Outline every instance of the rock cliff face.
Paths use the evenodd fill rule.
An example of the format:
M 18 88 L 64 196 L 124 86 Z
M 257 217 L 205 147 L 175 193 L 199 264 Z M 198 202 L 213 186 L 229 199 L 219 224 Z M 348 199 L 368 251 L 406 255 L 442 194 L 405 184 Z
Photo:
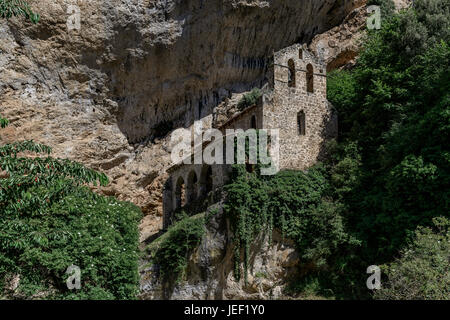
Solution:
M 243 276 L 239 281 L 234 278 L 234 249 L 232 241 L 233 234 L 229 228 L 229 223 L 225 218 L 219 206 L 211 208 L 218 211 L 206 226 L 206 232 L 199 247 L 190 255 L 186 272 L 184 279 L 176 283 L 162 283 L 158 275 L 158 266 L 145 261 L 141 263 L 140 299 L 174 299 L 178 300 L 195 299 L 203 300 L 208 299 L 243 299 L 247 300 L 260 299 L 277 299 L 290 298 L 286 293 L 286 285 L 298 274 L 300 259 L 293 242 L 283 238 L 279 232 L 274 229 L 271 243 L 267 234 L 259 236 L 254 242 L 250 249 L 249 267 L 247 280 L 246 284 Z M 240 273 L 244 273 L 242 265 Z M 153 252 L 148 252 L 150 256 Z
M 335 69 L 350 68 L 355 65 L 357 56 L 361 45 L 361 38 L 365 35 L 366 23 L 368 15 L 367 6 L 359 6 L 350 12 L 340 24 L 321 34 L 316 35 L 309 45 L 310 50 L 320 55 L 327 65 L 327 72 Z M 413 0 L 393 0 L 396 10 L 400 10 L 409 6 Z
M 274 51 L 297 42 L 308 42 L 315 36 L 340 24 L 350 11 L 364 4 L 363 0 L 152 0 L 71 1 L 31 0 L 30 5 L 43 17 L 36 26 L 17 18 L 0 22 L 0 113 L 11 120 L 12 125 L 1 133 L 5 140 L 32 139 L 53 146 L 55 156 L 69 158 L 106 172 L 113 182 L 102 192 L 135 202 L 147 214 L 142 223 L 142 240 L 159 229 L 161 210 L 161 182 L 170 159 L 165 135 L 173 128 L 190 125 L 197 117 L 207 115 L 227 97 L 259 85 L 264 81 L 268 60 Z M 79 30 L 71 28 L 77 20 L 77 11 L 81 22 Z

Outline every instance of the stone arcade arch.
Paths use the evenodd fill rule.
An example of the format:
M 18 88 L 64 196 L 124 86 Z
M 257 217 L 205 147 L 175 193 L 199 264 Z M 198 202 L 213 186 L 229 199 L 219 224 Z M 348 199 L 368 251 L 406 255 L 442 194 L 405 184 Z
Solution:
M 197 199 L 198 197 L 198 179 L 195 170 L 191 170 L 193 171 L 190 171 L 187 180 L 187 193 L 186 191 L 187 199 L 187 204 Z

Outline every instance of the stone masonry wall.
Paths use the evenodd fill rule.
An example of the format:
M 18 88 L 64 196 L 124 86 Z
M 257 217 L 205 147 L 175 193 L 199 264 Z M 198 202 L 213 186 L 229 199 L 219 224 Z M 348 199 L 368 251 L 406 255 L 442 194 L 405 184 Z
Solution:
M 220 129 L 225 135 L 227 129 L 241 129 L 245 131 L 252 128 L 252 117 L 255 117 L 256 121 L 256 128 L 262 128 L 263 122 L 262 104 L 258 104 L 257 106 L 250 107 L 249 109 L 244 111 L 244 112 L 236 117 L 231 121 L 224 124 Z
M 264 98 L 264 116 L 263 125 L 264 129 L 280 129 L 280 169 L 299 169 L 303 170 L 314 164 L 324 156 L 324 143 L 327 139 L 337 136 L 337 115 L 333 110 L 326 98 L 326 67 L 322 64 L 311 54 L 300 45 L 297 44 L 275 53 L 274 62 L 274 86 L 273 95 L 270 99 Z M 312 64 L 314 73 L 313 80 L 314 89 L 313 93 L 307 92 L 306 70 L 308 64 Z M 305 136 L 299 134 L 297 115 L 301 111 L 305 112 L 306 124 Z M 288 83 L 289 71 L 288 62 L 291 58 L 295 65 L 295 87 L 289 87 Z

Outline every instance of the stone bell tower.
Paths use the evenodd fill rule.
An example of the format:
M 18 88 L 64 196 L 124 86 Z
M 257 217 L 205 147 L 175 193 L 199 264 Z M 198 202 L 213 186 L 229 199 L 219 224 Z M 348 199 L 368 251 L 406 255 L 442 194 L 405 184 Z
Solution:
M 274 53 L 273 68 L 269 81 L 271 89 L 269 94 L 263 96 L 262 125 L 263 129 L 280 129 L 280 169 L 305 169 L 313 165 L 324 156 L 326 140 L 337 136 L 337 114 L 327 99 L 327 84 L 326 65 L 299 43 Z

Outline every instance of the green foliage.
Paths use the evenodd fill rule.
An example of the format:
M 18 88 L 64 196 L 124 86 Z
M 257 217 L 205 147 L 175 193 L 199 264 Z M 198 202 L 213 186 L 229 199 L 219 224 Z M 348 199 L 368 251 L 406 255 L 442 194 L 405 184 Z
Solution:
M 169 228 L 166 235 L 159 246 L 153 258 L 154 263 L 160 267 L 160 278 L 167 282 L 175 282 L 180 280 L 185 273 L 189 256 L 192 252 L 200 243 L 205 231 L 205 219 L 202 217 L 186 217 Z
M 14 16 L 22 16 L 30 20 L 33 24 L 39 22 L 40 18 L 39 14 L 33 12 L 31 8 L 27 2 L 23 0 L 0 0 L 0 17 L 8 19 Z
M 248 268 L 249 249 L 254 237 L 261 231 L 270 231 L 273 226 L 273 221 L 267 210 L 268 192 L 267 185 L 255 174 L 248 174 L 243 165 L 235 165 L 233 168 L 233 175 L 232 182 L 225 187 L 227 198 L 224 207 L 225 212 L 230 219 L 234 236 L 233 242 L 235 246 L 235 253 L 234 257 L 235 265 L 235 274 L 236 278 L 240 278 L 241 249 L 244 249 L 244 264 L 245 272 Z
M 367 2 L 367 6 L 375 5 L 380 6 L 381 9 L 382 19 L 383 22 L 394 14 L 395 10 L 395 5 L 393 1 L 391 0 L 368 0 Z
M 353 125 L 354 120 L 352 115 L 354 111 L 357 87 L 356 81 L 352 73 L 345 71 L 333 71 L 329 73 L 327 80 L 327 99 L 339 108 L 339 125 L 340 133 L 348 132 Z
M 421 300 L 425 299 L 440 300 L 450 300 L 450 220 L 442 217 L 433 219 L 433 229 L 429 228 L 419 227 L 415 233 L 415 239 L 408 247 L 402 250 L 401 257 L 391 264 L 382 267 L 382 271 L 387 275 L 387 281 L 383 281 L 382 288 L 376 291 L 375 296 L 378 299 L 407 300 Z
M 5 128 L 8 124 L 9 123 L 7 119 L 2 118 L 0 114 L 0 128 Z
M 112 198 L 106 198 L 96 195 L 86 188 L 77 188 L 51 205 L 46 212 L 34 217 L 25 210 L 14 217 L 10 214 L 7 219 L 2 211 L 0 239 L 1 259 L 9 262 L 3 266 L 2 274 L 19 274 L 21 278 L 16 294 L 29 298 L 44 291 L 48 299 L 126 299 L 135 298 L 138 280 L 137 267 L 137 254 L 138 233 L 137 226 L 140 216 L 139 209 L 128 203 L 120 202 Z M 72 264 L 81 268 L 81 290 L 71 292 L 66 286 L 66 269 Z M 45 197 L 50 191 L 43 188 L 33 193 L 38 197 Z
M 330 74 L 328 85 L 328 97 L 340 113 L 339 140 L 328 144 L 331 157 L 323 166 L 319 165 L 305 173 L 286 171 L 271 177 L 259 177 L 259 166 L 251 172 L 247 172 L 245 166 L 234 166 L 231 181 L 225 188 L 227 196 L 224 208 L 233 232 L 235 276 L 241 278 L 241 262 L 247 275 L 250 247 L 255 238 L 262 233 L 272 234 L 274 228 L 281 230 L 284 237 L 294 240 L 302 261 L 302 274 L 292 287 L 308 295 L 367 298 L 369 294 L 365 286 L 367 266 L 392 261 L 401 248 L 405 247 L 416 234 L 414 243 L 402 251 L 402 258 L 387 268 L 389 283 L 379 297 L 448 298 L 448 234 L 430 232 L 434 217 L 449 217 L 450 153 L 448 141 L 450 134 L 450 91 L 449 2 L 445 0 L 416 0 L 413 7 L 395 14 L 391 0 L 373 0 L 368 3 L 381 5 L 383 13 L 382 29 L 369 31 L 356 67 L 350 71 L 337 71 Z M 159 263 L 166 263 L 165 274 L 171 270 L 184 270 L 187 255 L 200 240 L 200 227 L 189 226 L 165 245 L 171 254 L 165 257 L 160 250 Z M 258 94 L 247 94 L 239 104 L 240 110 L 252 105 L 257 101 Z M 191 234 L 193 240 L 179 252 L 175 249 Z M 413 294 L 399 283 L 404 280 L 414 288 Z M 165 261 L 176 261 L 172 265 Z
M 240 278 L 240 261 L 244 262 L 245 277 L 248 269 L 249 252 L 250 246 L 257 235 L 263 232 L 271 234 L 273 228 L 278 228 L 286 238 L 294 240 L 301 255 L 303 263 L 314 266 L 314 272 L 334 265 L 330 261 L 338 258 L 335 254 L 339 249 L 343 250 L 347 247 L 351 247 L 360 244 L 347 234 L 344 229 L 344 222 L 335 203 L 327 198 L 328 183 L 323 167 L 319 166 L 306 173 L 294 171 L 284 171 L 274 176 L 261 177 L 256 173 L 247 173 L 243 166 L 235 166 L 233 178 L 230 184 L 225 187 L 227 198 L 224 209 L 230 220 L 234 236 L 233 242 L 235 246 L 235 277 Z
M 359 152 L 358 144 L 355 142 L 344 143 L 340 144 L 333 140 L 327 145 L 330 156 L 328 160 L 330 179 L 330 185 L 333 191 L 334 198 L 342 202 L 343 199 L 347 200 L 349 194 L 351 195 L 352 191 L 358 188 L 361 177 L 361 157 Z
M 450 75 L 449 18 L 450 2 L 441 0 L 417 0 L 413 9 L 402 11 L 383 23 L 381 30 L 370 33 L 355 69 L 351 71 L 337 72 L 329 78 L 329 98 L 344 118 L 340 134 L 340 159 L 334 159 L 331 165 L 335 194 L 343 203 L 352 226 L 367 246 L 365 253 L 372 261 L 389 260 L 413 233 L 418 225 L 430 225 L 432 217 L 448 215 L 450 202 L 448 187 L 450 183 L 450 152 L 448 143 L 450 132 Z
M 262 93 L 260 89 L 258 88 L 254 88 L 248 93 L 244 94 L 240 101 L 239 100 L 238 106 L 239 110 L 243 110 L 247 108 L 248 107 L 255 105 L 257 101 L 262 95 Z
M 347 231 L 362 241 L 362 250 L 355 253 L 346 263 L 354 269 L 353 273 L 358 274 L 371 264 L 380 264 L 392 261 L 400 249 L 408 244 L 418 226 L 425 228 L 432 225 L 433 218 L 441 216 L 448 217 L 450 210 L 450 194 L 447 189 L 450 184 L 450 152 L 448 143 L 450 134 L 450 45 L 450 2 L 443 0 L 417 0 L 412 8 L 391 16 L 382 23 L 382 30 L 370 31 L 355 69 L 348 71 L 336 71 L 331 74 L 328 83 L 328 97 L 340 114 L 340 142 L 330 144 L 332 157 L 327 164 L 330 175 L 331 192 L 334 199 L 341 204 L 348 227 Z M 439 296 L 416 287 L 420 285 L 438 290 L 440 277 L 425 267 L 431 260 L 420 258 L 414 262 L 424 267 L 423 283 L 415 283 L 414 277 L 419 275 L 407 258 L 402 258 L 405 264 L 395 263 L 396 268 L 389 271 L 394 283 L 379 296 L 386 298 L 414 297 L 430 298 Z M 407 278 L 415 288 L 409 291 L 397 282 Z M 411 268 L 411 279 L 406 275 Z M 358 279 L 348 279 L 353 282 Z
M 0 275 L 0 293 L 10 295 L 8 280 L 16 274 L 20 277 L 19 287 L 13 292 L 16 297 L 31 298 L 42 297 L 58 299 L 126 299 L 135 298 L 138 280 L 137 266 L 139 209 L 133 205 L 95 194 L 84 185 L 88 183 L 105 185 L 109 182 L 105 175 L 86 168 L 76 162 L 48 157 L 51 151 L 49 147 L 29 141 L 24 141 L 0 146 L 0 169 L 6 171 L 8 177 L 0 179 Z M 65 272 L 70 265 L 75 265 L 81 268 L 81 290 L 71 291 L 67 288 Z M 47 157 L 38 157 L 43 152 Z

